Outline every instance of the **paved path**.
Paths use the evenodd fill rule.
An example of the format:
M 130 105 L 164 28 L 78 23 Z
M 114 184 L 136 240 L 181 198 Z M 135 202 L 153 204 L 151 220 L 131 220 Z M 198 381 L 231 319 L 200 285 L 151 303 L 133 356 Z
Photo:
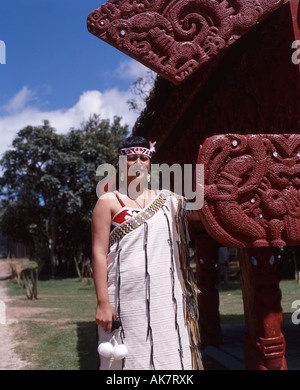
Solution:
M 20 370 L 26 368 L 26 362 L 22 361 L 17 352 L 17 344 L 15 340 L 14 333 L 16 330 L 15 322 L 18 320 L 10 315 L 10 311 L 8 308 L 9 298 L 7 294 L 6 281 L 9 276 L 9 272 L 6 265 L 3 260 L 0 259 L 0 341 L 0 370 Z

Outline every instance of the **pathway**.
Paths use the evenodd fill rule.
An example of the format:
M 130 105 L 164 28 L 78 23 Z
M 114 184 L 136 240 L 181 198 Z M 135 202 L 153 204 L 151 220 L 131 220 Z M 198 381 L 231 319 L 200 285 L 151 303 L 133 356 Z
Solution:
M 0 370 L 21 370 L 26 368 L 27 363 L 23 361 L 17 353 L 17 344 L 15 340 L 15 332 L 17 331 L 15 326 L 11 326 L 19 320 L 14 316 L 12 312 L 8 306 L 10 299 L 7 294 L 6 281 L 9 276 L 9 273 L 6 265 L 4 261 L 0 259 L 0 341 L 1 339 L 0 348 Z

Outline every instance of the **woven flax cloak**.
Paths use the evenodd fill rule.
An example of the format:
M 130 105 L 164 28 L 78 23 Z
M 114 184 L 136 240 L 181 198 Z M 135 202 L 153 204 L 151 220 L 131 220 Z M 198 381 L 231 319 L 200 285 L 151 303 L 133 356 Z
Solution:
M 121 361 L 100 357 L 100 369 L 153 370 L 179 370 L 202 369 L 201 355 L 199 350 L 200 342 L 198 327 L 197 295 L 198 291 L 195 285 L 189 263 L 187 220 L 186 211 L 184 207 L 184 198 L 164 189 L 157 196 L 147 207 L 112 231 L 110 238 L 110 251 L 108 255 L 108 286 L 109 298 L 117 316 L 121 319 L 122 327 L 110 334 L 104 332 L 102 328 L 98 326 L 99 343 L 110 340 L 113 335 L 119 343 L 125 344 L 128 349 L 128 355 Z

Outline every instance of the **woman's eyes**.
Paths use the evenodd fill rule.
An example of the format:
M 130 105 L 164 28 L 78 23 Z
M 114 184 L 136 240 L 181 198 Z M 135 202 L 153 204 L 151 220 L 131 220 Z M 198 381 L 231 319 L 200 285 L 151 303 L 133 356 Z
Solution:
M 129 156 L 127 157 L 128 161 L 135 161 L 139 158 L 136 156 Z M 147 161 L 148 159 L 148 157 L 146 156 L 140 156 L 140 160 L 143 161 Z

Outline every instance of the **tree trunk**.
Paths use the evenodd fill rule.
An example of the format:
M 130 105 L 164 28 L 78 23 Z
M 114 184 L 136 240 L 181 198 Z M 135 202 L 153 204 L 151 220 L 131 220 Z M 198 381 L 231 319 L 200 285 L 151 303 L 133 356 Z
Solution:
M 55 217 L 55 208 L 53 207 L 52 206 L 50 219 L 51 229 L 51 237 L 49 241 L 50 241 L 50 257 L 51 271 L 51 275 L 54 276 L 56 275 L 56 259 L 55 255 L 56 237 Z

